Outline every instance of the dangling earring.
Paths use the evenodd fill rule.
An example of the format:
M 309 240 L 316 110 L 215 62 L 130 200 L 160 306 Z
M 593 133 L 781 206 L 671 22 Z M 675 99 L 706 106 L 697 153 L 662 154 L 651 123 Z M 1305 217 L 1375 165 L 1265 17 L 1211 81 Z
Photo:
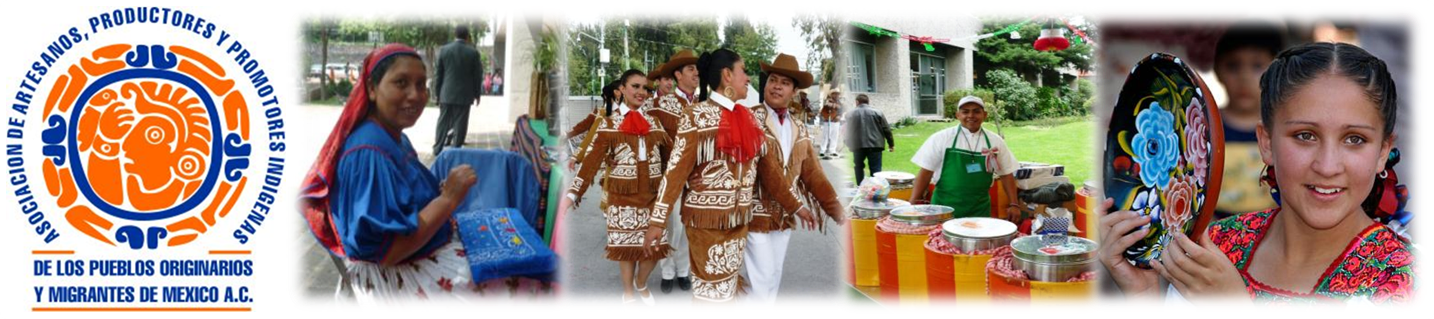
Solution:
M 729 86 L 725 88 L 723 92 L 725 97 L 732 98 L 733 98 L 732 88 L 733 87 Z
M 1267 164 L 1260 177 L 1260 182 L 1270 188 L 1270 193 L 1271 197 L 1278 207 L 1282 205 L 1279 192 L 1279 188 L 1273 166 Z

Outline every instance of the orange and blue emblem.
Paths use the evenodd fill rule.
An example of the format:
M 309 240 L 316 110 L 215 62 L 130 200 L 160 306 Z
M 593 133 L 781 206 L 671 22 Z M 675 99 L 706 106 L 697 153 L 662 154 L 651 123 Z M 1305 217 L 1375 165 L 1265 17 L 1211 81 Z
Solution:
M 48 193 L 56 198 L 66 222 L 85 235 L 104 243 L 134 249 L 151 249 L 188 244 L 210 229 L 233 208 L 246 182 L 243 171 L 249 168 L 250 155 L 248 103 L 225 69 L 208 56 L 184 46 L 114 44 L 95 49 L 60 75 L 49 94 L 42 112 L 46 128 L 42 131 L 43 175 Z

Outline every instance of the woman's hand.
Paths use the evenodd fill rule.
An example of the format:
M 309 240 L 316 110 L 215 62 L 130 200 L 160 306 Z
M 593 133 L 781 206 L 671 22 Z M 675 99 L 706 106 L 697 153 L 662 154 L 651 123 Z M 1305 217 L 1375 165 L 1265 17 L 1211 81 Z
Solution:
M 1218 247 L 1211 243 L 1207 237 L 1202 240 L 1204 245 L 1197 244 L 1182 233 L 1178 233 L 1173 236 L 1170 244 L 1162 254 L 1160 261 L 1151 264 L 1164 277 L 1184 296 L 1191 300 L 1212 299 L 1249 301 L 1246 285 L 1235 267 Z
M 1018 204 L 1014 204 L 1007 206 L 1005 211 L 1007 220 L 1018 225 L 1020 225 L 1024 218 Z
M 796 213 L 802 228 L 809 230 L 813 230 L 817 228 L 818 220 L 813 215 L 810 209 L 804 206 L 796 212 Z
M 448 196 L 455 199 L 461 199 L 466 195 L 470 187 L 476 183 L 477 179 L 476 174 L 472 168 L 468 164 L 463 164 L 451 169 L 447 177 L 443 182 L 441 186 L 442 195 Z
M 658 244 L 664 233 L 665 228 L 649 226 L 644 237 L 643 246 L 649 253 L 658 252 L 661 248 Z
M 1119 211 L 1103 214 L 1100 218 L 1100 225 L 1101 243 L 1098 253 L 1099 260 L 1106 269 L 1108 274 L 1127 297 L 1158 297 L 1160 293 L 1159 284 L 1159 274 L 1153 270 L 1139 268 L 1127 262 L 1123 255 L 1126 249 L 1144 237 L 1151 230 L 1140 227 L 1150 224 L 1150 218 L 1131 211 Z M 1113 200 L 1108 198 L 1102 202 L 1101 212 L 1107 212 L 1113 205 Z

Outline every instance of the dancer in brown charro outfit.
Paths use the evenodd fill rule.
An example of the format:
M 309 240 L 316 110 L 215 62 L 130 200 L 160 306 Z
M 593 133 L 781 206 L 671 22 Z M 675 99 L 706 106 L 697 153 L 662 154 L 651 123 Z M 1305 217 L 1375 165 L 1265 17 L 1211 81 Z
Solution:
M 659 120 L 670 136 L 676 137 L 679 120 L 691 104 L 696 102 L 697 89 L 700 82 L 696 65 L 697 58 L 691 50 L 681 50 L 674 54 L 654 72 L 659 76 L 673 79 L 675 86 L 672 90 L 653 99 L 653 107 L 648 109 L 648 114 Z M 669 293 L 675 285 L 685 292 L 691 288 L 689 255 L 685 229 L 681 223 L 672 223 L 667 229 L 670 243 L 674 252 L 658 262 L 662 280 L 660 286 L 662 292 Z M 680 220 L 681 206 L 670 207 L 668 218 Z M 670 158 L 671 147 L 663 147 L 661 151 L 664 159 Z
M 839 88 L 833 88 L 829 93 L 824 103 L 819 112 L 819 119 L 822 129 L 818 147 L 821 148 L 817 151 L 823 159 L 838 158 L 840 157 L 839 149 L 841 141 L 839 138 L 842 131 L 842 123 L 845 113 L 841 104 L 841 92 Z
M 790 185 L 790 189 L 768 189 L 761 185 L 757 186 L 754 197 L 753 218 L 749 224 L 748 243 L 745 251 L 747 276 L 751 283 L 750 299 L 764 303 L 774 303 L 779 289 L 788 243 L 799 216 L 805 229 L 818 228 L 819 218 L 809 214 L 800 215 L 784 210 L 771 193 L 795 192 L 802 201 L 823 211 L 839 224 L 843 222 L 843 211 L 833 188 L 825 176 L 806 126 L 797 119 L 790 106 L 796 89 L 809 87 L 813 80 L 810 74 L 799 69 L 795 57 L 780 53 L 772 64 L 761 62 L 763 104 L 750 107 L 755 117 L 764 128 L 769 153 L 775 153 L 780 156 L 782 166 L 781 175 L 767 178 L 780 178 Z
M 646 280 L 657 261 L 666 255 L 670 248 L 664 239 L 653 243 L 658 249 L 644 250 L 643 237 L 649 227 L 648 223 L 662 176 L 662 162 L 657 149 L 671 141 L 659 124 L 640 109 L 646 99 L 646 80 L 642 72 L 630 69 L 621 78 L 622 103 L 613 108 L 611 113 L 595 123 L 595 136 L 588 148 L 567 196 L 575 206 L 603 163 L 608 169 L 602 186 L 604 193 L 602 208 L 607 223 L 606 258 L 619 262 L 624 290 L 624 303 L 634 302 L 634 289 L 643 302 L 649 305 L 653 304 L 653 297 L 646 290 Z
M 775 177 L 782 175 L 780 159 L 765 143 L 764 133 L 749 109 L 734 102 L 745 97 L 748 79 L 739 56 L 730 50 L 721 49 L 701 56 L 697 64 L 701 78 L 701 97 L 713 90 L 709 99 L 690 106 L 690 113 L 682 115 L 673 147 L 673 153 L 663 180 L 645 241 L 658 246 L 670 209 L 682 198 L 683 213 L 680 222 L 686 226 L 690 257 L 694 274 L 693 290 L 694 300 L 712 302 L 730 302 L 740 291 L 744 281 L 738 273 L 743 266 L 747 225 L 751 218 L 754 187 L 760 182 L 766 188 L 786 191 L 771 193 L 783 209 L 801 214 L 810 214 L 784 179 Z

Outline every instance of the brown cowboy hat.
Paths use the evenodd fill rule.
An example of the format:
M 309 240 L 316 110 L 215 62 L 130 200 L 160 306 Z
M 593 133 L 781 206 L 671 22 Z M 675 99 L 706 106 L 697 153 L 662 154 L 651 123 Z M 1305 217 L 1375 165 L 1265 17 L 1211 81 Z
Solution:
M 655 82 L 660 78 L 664 77 L 663 73 L 659 72 L 664 68 L 665 63 L 659 63 L 656 67 L 649 72 L 646 77 L 651 82 Z M 665 77 L 671 77 L 669 75 Z
M 656 70 L 657 74 L 671 77 L 673 73 L 688 64 L 696 64 L 698 57 L 690 50 L 685 49 L 677 52 L 671 56 L 667 62 L 660 64 Z
M 801 89 L 809 87 L 813 81 L 813 77 L 810 73 L 800 70 L 795 57 L 787 54 L 779 54 L 775 59 L 773 63 L 769 64 L 765 62 L 760 63 L 761 70 L 766 73 L 777 73 L 792 78 L 796 83 L 796 88 Z

